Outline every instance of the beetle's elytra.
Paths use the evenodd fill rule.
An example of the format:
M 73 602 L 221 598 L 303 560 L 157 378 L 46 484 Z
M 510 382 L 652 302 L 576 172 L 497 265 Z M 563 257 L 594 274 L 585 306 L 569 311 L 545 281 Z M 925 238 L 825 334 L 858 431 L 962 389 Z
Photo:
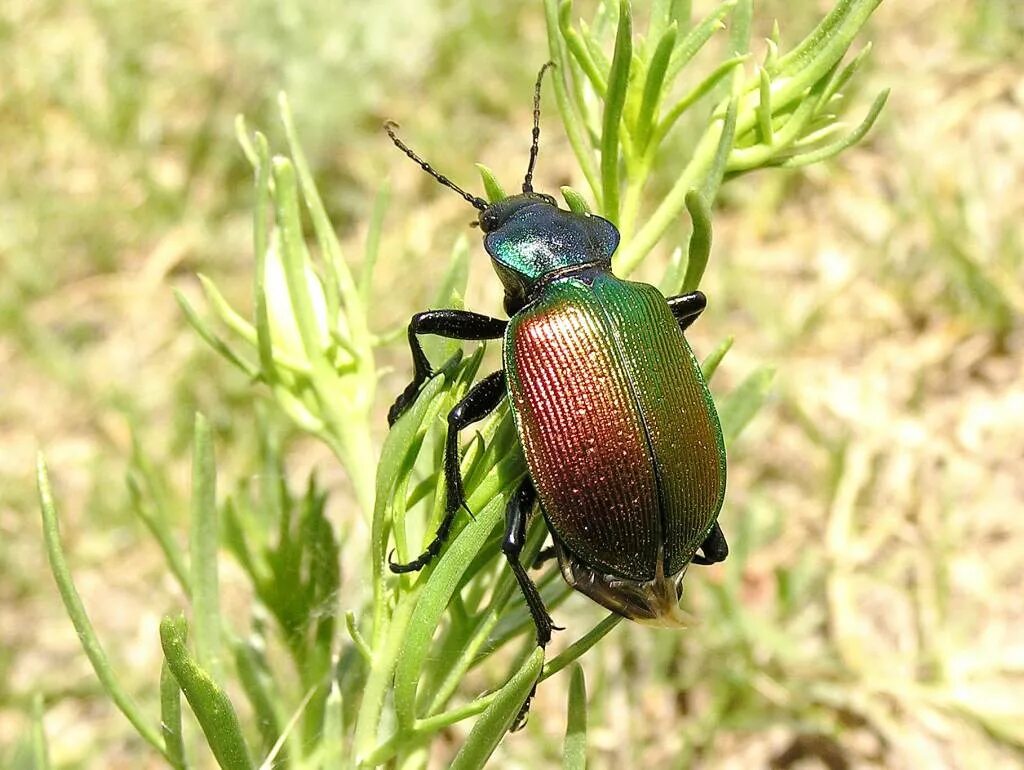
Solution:
M 533 141 L 522 193 L 491 204 L 462 190 L 420 158 L 395 135 L 393 123 L 384 125 L 395 144 L 439 182 L 460 194 L 478 210 L 484 246 L 504 287 L 507 321 L 461 310 L 435 310 L 414 314 L 407 329 L 415 376 L 390 409 L 389 422 L 397 420 L 432 373 L 417 336 L 425 333 L 463 340 L 503 339 L 503 369 L 478 382 L 449 414 L 445 448 L 446 514 L 432 542 L 421 556 L 408 564 L 390 563 L 394 572 L 418 571 L 439 553 L 464 498 L 459 468 L 458 431 L 486 416 L 508 398 L 529 472 L 508 503 L 503 550 L 524 594 L 536 627 L 538 645 L 547 645 L 554 627 L 535 585 L 518 559 L 525 539 L 527 517 L 537 501 L 550 531 L 563 575 L 574 588 L 629 619 L 661 626 L 685 625 L 686 616 L 679 607 L 681 581 L 689 563 L 710 564 L 724 559 L 729 551 L 717 519 L 724 498 L 726 474 L 725 449 L 717 413 L 697 361 L 683 334 L 707 304 L 700 291 L 666 299 L 650 285 L 622 280 L 611 273 L 611 259 L 620 239 L 616 226 L 601 217 L 559 209 L 553 197 L 533 191 L 532 177 L 539 146 L 540 83 L 548 64 L 539 71 L 535 89 Z

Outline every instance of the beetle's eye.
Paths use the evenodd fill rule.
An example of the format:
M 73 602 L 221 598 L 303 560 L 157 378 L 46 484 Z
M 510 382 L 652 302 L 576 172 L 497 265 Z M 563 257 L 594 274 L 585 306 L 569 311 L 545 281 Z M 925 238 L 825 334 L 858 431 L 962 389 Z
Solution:
M 494 213 L 489 211 L 483 211 L 478 219 L 478 223 L 481 230 L 486 233 L 493 229 L 496 223 Z

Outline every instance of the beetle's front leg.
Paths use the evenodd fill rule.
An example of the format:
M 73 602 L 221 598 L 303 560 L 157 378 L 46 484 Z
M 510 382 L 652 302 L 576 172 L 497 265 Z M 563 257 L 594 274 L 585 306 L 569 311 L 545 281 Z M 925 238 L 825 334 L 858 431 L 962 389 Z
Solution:
M 729 553 L 729 548 L 723 532 L 717 520 L 713 527 L 705 539 L 700 548 L 704 555 L 695 555 L 691 560 L 692 563 L 702 565 L 709 565 L 724 561 L 727 557 Z
M 406 573 L 420 570 L 436 557 L 448 536 L 459 507 L 465 507 L 465 497 L 460 469 L 458 435 L 461 430 L 492 413 L 507 395 L 507 387 L 504 371 L 498 371 L 477 382 L 448 415 L 448 425 L 444 453 L 444 471 L 446 486 L 446 507 L 444 516 L 436 532 L 435 537 L 421 555 L 412 561 L 404 564 L 389 562 L 390 569 L 396 573 Z
M 668 305 L 683 332 L 696 320 L 706 307 L 707 303 L 706 295 L 699 291 L 695 291 L 685 294 L 667 298 Z
M 412 316 L 408 326 L 408 340 L 414 364 L 414 376 L 410 383 L 396 399 L 388 413 L 388 422 L 391 426 L 414 401 L 420 388 L 433 372 L 417 335 L 430 334 L 452 339 L 469 340 L 486 340 L 500 338 L 504 333 L 507 321 L 467 311 L 454 309 L 442 309 L 419 312 Z

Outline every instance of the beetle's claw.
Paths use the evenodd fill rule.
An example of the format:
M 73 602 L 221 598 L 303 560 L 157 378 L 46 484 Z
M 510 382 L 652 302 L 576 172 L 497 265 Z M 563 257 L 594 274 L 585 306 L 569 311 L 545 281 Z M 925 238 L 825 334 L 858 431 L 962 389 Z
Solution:
M 409 404 L 407 403 L 403 393 L 400 395 L 389 409 L 387 419 L 389 428 L 394 426 L 397 421 L 406 410 Z
M 417 561 L 404 564 L 395 562 L 393 558 L 395 552 L 393 548 L 388 555 L 388 566 L 392 573 L 397 574 L 403 574 L 418 571 L 424 566 Z

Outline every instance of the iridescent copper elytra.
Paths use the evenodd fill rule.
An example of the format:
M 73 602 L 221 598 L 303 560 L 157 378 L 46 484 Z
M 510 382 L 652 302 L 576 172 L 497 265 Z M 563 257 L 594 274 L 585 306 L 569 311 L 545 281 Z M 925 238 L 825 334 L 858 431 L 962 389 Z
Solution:
M 418 571 L 438 555 L 465 500 L 459 466 L 458 433 L 509 400 L 529 472 L 508 502 L 503 550 L 523 592 L 536 627 L 538 646 L 545 647 L 555 627 L 536 587 L 519 559 L 529 514 L 537 501 L 550 531 L 563 576 L 569 584 L 603 606 L 630 619 L 657 626 L 684 626 L 689 618 L 679 607 L 681 582 L 689 563 L 709 564 L 725 560 L 729 549 L 717 520 L 724 498 L 726 477 L 725 449 L 718 416 L 698 363 L 683 333 L 707 306 L 705 296 L 699 291 L 665 299 L 655 287 L 614 277 L 610 261 L 620 241 L 617 229 L 606 218 L 559 209 L 553 197 L 533 191 L 532 178 L 539 147 L 540 86 L 547 64 L 541 69 L 535 85 L 533 139 L 522 193 L 493 203 L 465 192 L 426 163 L 396 136 L 393 123 L 384 125 L 393 142 L 441 184 L 459 193 L 478 210 L 485 248 L 505 289 L 507 321 L 462 310 L 433 310 L 414 314 L 407 329 L 415 376 L 390 409 L 388 420 L 392 425 L 411 404 L 432 370 L 417 337 L 425 333 L 461 340 L 503 339 L 503 369 L 479 381 L 449 414 L 444 460 L 447 496 L 446 512 L 434 539 L 420 557 L 406 564 L 390 563 L 393 572 Z

